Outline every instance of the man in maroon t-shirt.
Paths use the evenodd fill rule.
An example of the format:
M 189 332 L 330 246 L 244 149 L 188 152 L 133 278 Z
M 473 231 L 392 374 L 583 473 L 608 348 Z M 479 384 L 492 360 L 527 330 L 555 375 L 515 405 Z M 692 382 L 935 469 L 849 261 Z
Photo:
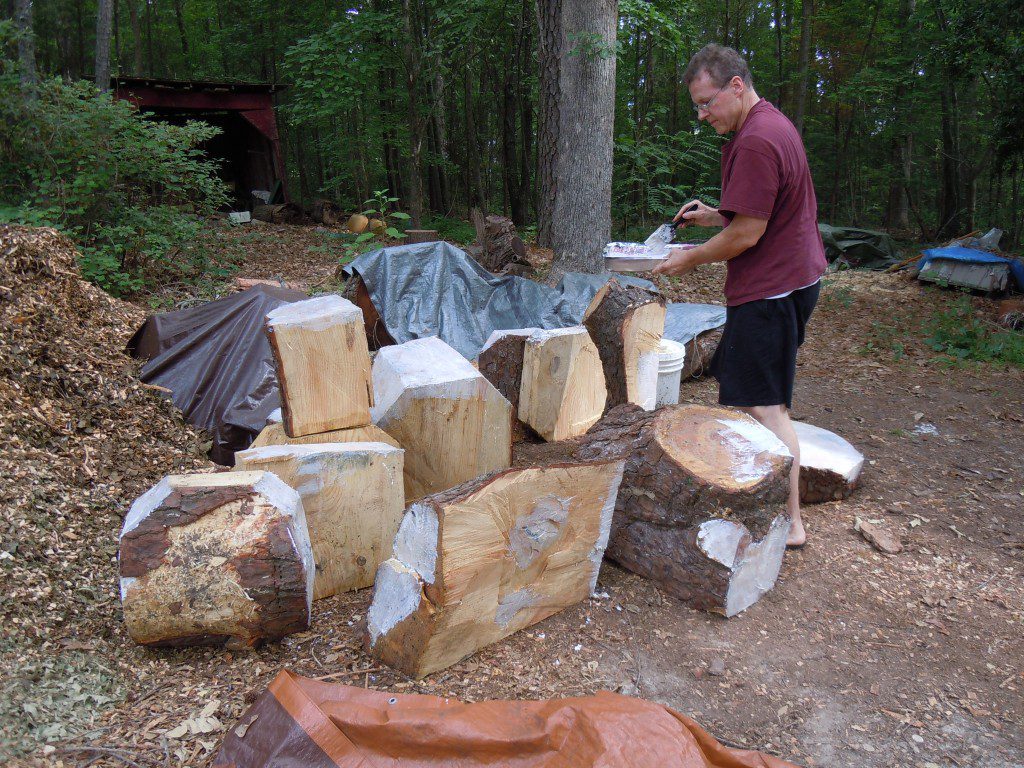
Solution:
M 734 133 L 722 152 L 722 192 L 718 210 L 697 201 L 686 202 L 677 215 L 680 226 L 693 225 L 723 227 L 722 231 L 700 246 L 687 250 L 676 249 L 656 272 L 682 276 L 702 264 L 727 261 L 726 326 L 710 368 L 720 383 L 719 403 L 746 411 L 778 436 L 794 456 L 788 506 L 792 523 L 787 545 L 801 547 L 806 539 L 799 506 L 799 443 L 789 418 L 798 347 L 803 343 L 805 325 L 817 301 L 820 277 L 827 265 L 817 223 L 816 198 L 802 141 L 794 126 L 783 114 L 756 94 L 746 62 L 734 49 L 710 44 L 693 56 L 684 75 L 699 119 L 706 120 L 718 134 Z

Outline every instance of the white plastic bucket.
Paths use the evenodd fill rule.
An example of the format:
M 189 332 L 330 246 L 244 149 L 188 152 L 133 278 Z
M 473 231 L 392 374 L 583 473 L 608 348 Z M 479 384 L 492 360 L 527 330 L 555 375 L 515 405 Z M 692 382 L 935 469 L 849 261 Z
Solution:
M 656 407 L 660 407 L 678 403 L 680 390 L 681 372 L 685 362 L 685 346 L 677 342 L 662 338 L 659 347 L 659 360 Z

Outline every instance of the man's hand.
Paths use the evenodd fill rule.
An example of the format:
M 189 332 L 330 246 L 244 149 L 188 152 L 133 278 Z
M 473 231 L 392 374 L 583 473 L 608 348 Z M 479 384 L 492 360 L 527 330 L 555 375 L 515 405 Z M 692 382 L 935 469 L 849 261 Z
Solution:
M 670 254 L 663 263 L 658 266 L 652 271 L 657 274 L 662 274 L 680 276 L 686 275 L 694 270 L 699 263 L 693 259 L 692 255 L 693 248 L 682 248 L 676 247 L 670 249 Z
M 697 199 L 686 203 L 682 206 L 676 216 L 678 221 L 677 226 L 682 227 L 693 225 L 705 227 L 725 227 L 725 220 L 716 209 L 709 207 Z M 696 206 L 693 210 L 683 213 L 692 206 Z

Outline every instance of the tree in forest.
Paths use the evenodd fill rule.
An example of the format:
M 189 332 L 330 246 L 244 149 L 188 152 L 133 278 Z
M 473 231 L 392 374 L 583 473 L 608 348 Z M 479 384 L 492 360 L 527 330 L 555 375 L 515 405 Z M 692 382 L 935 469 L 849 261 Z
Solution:
M 96 87 L 102 92 L 108 91 L 110 87 L 110 41 L 112 25 L 112 18 L 113 0 L 98 0 L 97 14 L 95 64 L 94 72 Z
M 35 53 L 33 23 L 33 0 L 15 0 L 15 24 L 18 34 L 18 54 L 20 78 L 23 91 L 29 99 L 36 85 L 37 79 L 35 61 Z
M 553 279 L 569 271 L 600 272 L 602 247 L 610 240 L 615 86 L 617 9 L 615 0 L 538 0 L 539 44 L 538 50 L 540 94 L 538 244 L 554 249 Z

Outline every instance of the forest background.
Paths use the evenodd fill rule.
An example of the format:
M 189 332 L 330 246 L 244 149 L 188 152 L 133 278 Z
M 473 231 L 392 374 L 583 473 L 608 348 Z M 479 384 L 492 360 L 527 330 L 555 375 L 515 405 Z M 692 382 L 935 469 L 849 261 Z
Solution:
M 333 3 L 315 0 L 4 0 L 9 21 L 0 23 L 4 51 L 0 73 L 0 217 L 34 223 L 64 223 L 92 251 L 92 277 L 117 293 L 141 287 L 123 267 L 132 248 L 148 255 L 196 240 L 199 220 L 175 218 L 187 206 L 197 216 L 226 202 L 200 149 L 210 133 L 200 125 L 137 128 L 126 104 L 116 108 L 78 81 L 93 76 L 97 63 L 97 14 L 111 14 L 108 67 L 113 75 L 278 83 L 278 118 L 293 197 L 304 203 L 326 196 L 355 211 L 378 190 L 387 189 L 417 222 L 466 217 L 471 207 L 508 215 L 529 232 L 540 207 L 538 20 L 559 0 L 406 0 Z M 1004 248 L 1021 243 L 1024 184 L 1024 17 L 1016 0 L 724 0 L 576 2 L 618 16 L 614 47 L 581 34 L 568 40 L 568 56 L 615 57 L 613 235 L 643 234 L 690 197 L 717 200 L 719 136 L 697 124 L 682 74 L 689 56 L 709 40 L 734 46 L 748 58 L 759 93 L 781 107 L 804 135 L 823 222 L 886 229 L 911 240 L 934 241 L 997 225 L 1007 231 Z M 39 80 L 34 116 L 25 119 L 25 80 Z

